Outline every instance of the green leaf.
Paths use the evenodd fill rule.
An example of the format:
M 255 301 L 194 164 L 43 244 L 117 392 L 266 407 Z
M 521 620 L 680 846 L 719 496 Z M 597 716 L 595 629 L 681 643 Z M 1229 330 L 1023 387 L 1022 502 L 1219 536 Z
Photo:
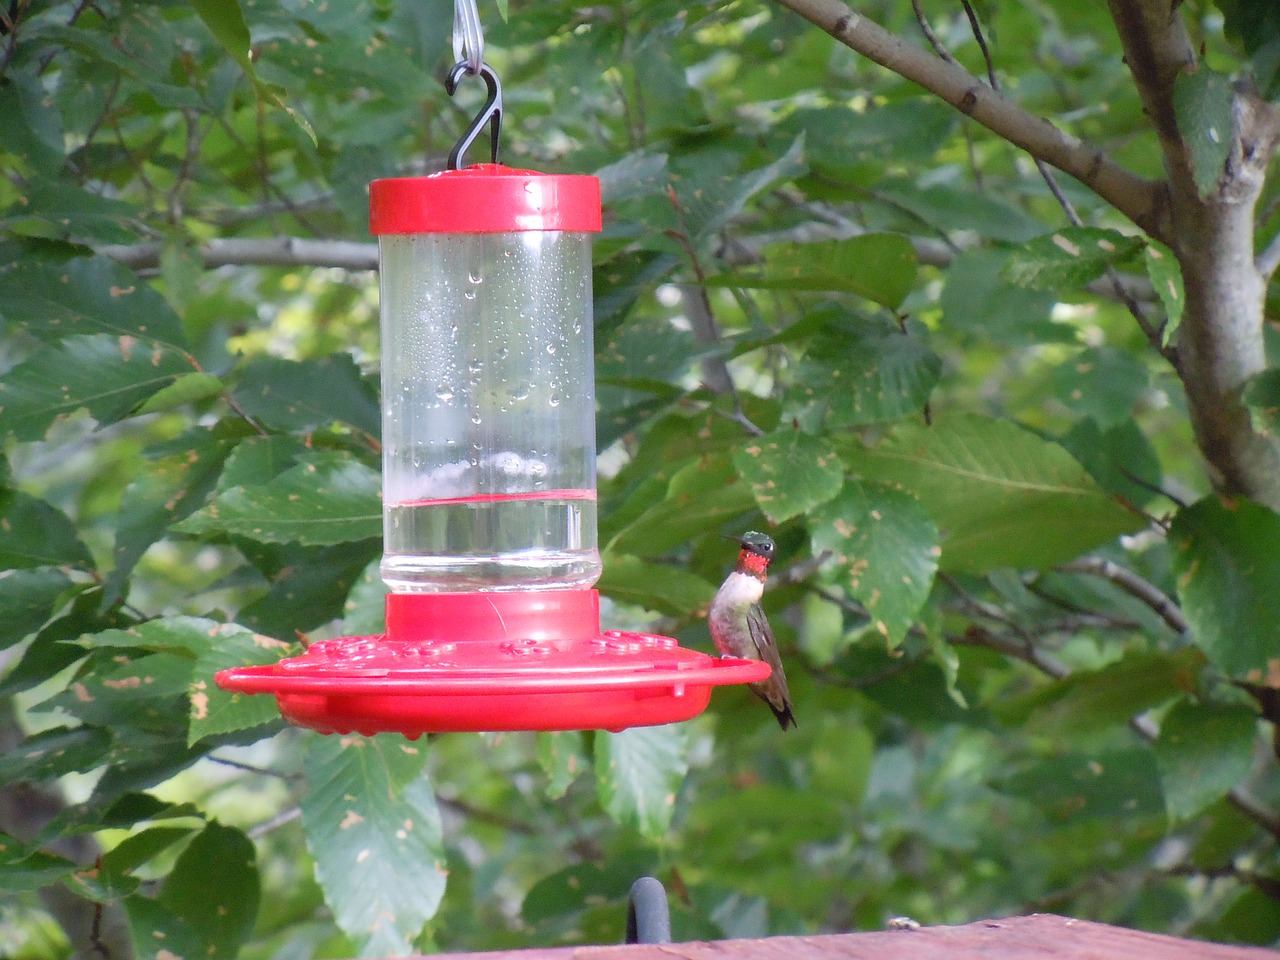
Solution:
M 797 408 L 795 415 L 807 426 L 836 428 L 895 420 L 923 409 L 939 379 L 943 362 L 916 334 L 904 331 L 887 318 L 878 317 L 838 319 L 827 324 L 827 332 L 811 340 L 796 370 L 787 401 Z
M 874 483 L 864 484 L 847 480 L 839 496 L 815 509 L 808 524 L 815 556 L 828 549 L 841 571 L 843 584 L 866 608 L 876 629 L 893 647 L 902 643 L 930 592 L 941 552 L 938 529 L 926 511 L 912 495 Z
M 1280 514 L 1243 498 L 1223 499 L 1209 496 L 1178 512 L 1171 526 L 1169 535 L 1179 600 L 1196 641 L 1211 662 L 1231 677 L 1280 688 L 1280 618 L 1275 617 L 1275 602 L 1280 593 L 1280 555 L 1274 548 L 1280 541 Z
M 72 583 L 63 571 L 53 568 L 38 569 L 11 569 L 0 572 L 0 609 L 5 613 L 0 619 L 0 650 L 10 647 L 42 627 L 54 613 L 56 605 Z
M 738 481 L 729 457 L 708 455 L 696 459 L 677 470 L 661 496 L 655 497 L 651 486 L 642 484 L 631 496 L 647 506 L 607 541 L 607 549 L 612 552 L 648 557 L 660 555 L 708 528 L 751 510 L 755 503 L 751 489 L 745 484 Z M 629 514 L 630 501 L 621 508 Z
M 1256 375 L 1247 381 L 1242 392 L 1242 401 L 1248 407 L 1255 431 L 1274 437 L 1278 435 L 1278 424 L 1280 424 L 1280 369 L 1270 369 Z
M 0 223 L 15 235 L 57 240 L 72 240 L 105 244 L 134 242 L 137 237 L 136 231 L 123 225 L 134 219 L 140 211 L 131 205 L 66 182 L 33 178 L 18 204 L 8 210 Z
M 1059 441 L 1087 470 L 1103 489 L 1138 506 L 1144 506 L 1154 498 L 1162 480 L 1161 461 L 1136 420 L 1125 420 L 1103 432 L 1094 419 L 1087 417 L 1079 421 Z
M 1131 353 L 1105 347 L 1084 349 L 1054 368 L 1052 378 L 1055 393 L 1066 408 L 1074 413 L 1091 417 L 1104 429 L 1133 420 L 1133 408 L 1147 389 L 1149 378 L 1146 366 Z
M 45 701 L 46 708 L 59 708 L 89 724 L 111 729 L 125 725 L 144 732 L 164 737 L 184 725 L 188 713 L 187 696 L 192 674 L 192 659 L 188 656 L 165 652 L 140 655 L 116 654 L 109 659 L 97 657 L 96 668 L 71 684 L 70 688 Z
M 440 817 L 430 783 L 423 772 L 426 756 L 425 742 L 416 746 L 398 735 L 384 734 L 373 737 L 314 737 L 310 742 L 304 762 L 310 789 L 301 802 L 304 830 L 318 879 L 339 926 L 356 943 L 361 956 L 377 957 L 410 954 L 414 939 L 437 910 L 445 887 L 445 858 Z
M 97 256 L 56 263 L 33 257 L 24 259 L 0 274 L 0 311 L 10 322 L 21 325 L 32 335 L 46 342 L 88 334 L 104 334 L 141 341 L 134 351 L 147 356 L 155 343 L 180 351 L 187 350 L 187 340 L 181 321 L 159 293 L 127 269 L 104 257 Z
M 785 428 L 752 440 L 734 452 L 733 463 L 740 476 L 749 483 L 757 503 L 771 522 L 779 523 L 813 508 L 831 499 L 838 493 L 843 482 L 843 463 L 827 441 L 796 429 Z
M 539 765 L 547 776 L 546 797 L 551 800 L 557 800 L 564 796 L 571 784 L 590 767 L 590 760 L 585 748 L 583 733 L 579 731 L 554 731 L 537 733 L 537 753 Z
M 380 537 L 382 532 L 379 472 L 347 456 L 316 456 L 259 486 L 236 486 L 221 492 L 209 506 L 176 525 L 174 530 L 199 535 L 222 533 L 238 534 L 265 543 L 300 543 L 308 545 L 328 545 Z
M 1245 707 L 1220 704 L 1182 702 L 1168 712 L 1161 722 L 1160 735 L 1153 745 L 1169 816 L 1175 823 L 1188 820 L 1219 799 L 1248 776 L 1252 767 L 1259 720 L 1254 712 Z
M 318 360 L 294 361 L 271 357 L 255 360 L 241 371 L 233 396 L 245 414 L 268 426 L 287 431 L 306 432 L 342 421 L 375 438 L 380 433 L 381 417 L 377 396 L 351 357 L 345 353 L 337 353 Z
M 1091 753 L 1066 753 L 1034 762 L 1001 778 L 996 788 L 1028 801 L 1052 821 L 1064 822 L 1091 819 L 1118 820 L 1156 815 L 1163 812 L 1164 802 L 1160 792 L 1159 778 L 1152 750 L 1144 747 Z
M 7 372 L 0 386 L 0 432 L 8 432 L 20 440 L 41 440 L 52 423 L 84 407 L 103 426 L 129 416 L 147 399 L 191 370 L 191 361 L 186 355 L 164 347 L 154 347 L 130 336 L 114 337 L 98 335 L 76 337 L 45 347 Z
M 28 737 L 19 744 L 6 750 L 0 758 L 0 782 L 11 783 L 51 780 L 66 774 L 90 770 L 100 765 L 110 739 L 106 731 L 96 727 L 80 726 L 76 727 L 56 727 Z
M 134 567 L 148 549 L 166 534 L 170 526 L 189 515 L 207 499 L 232 448 L 233 438 L 216 432 L 197 429 L 184 438 L 189 444 L 184 451 L 148 465 L 125 490 L 118 512 L 113 558 L 115 565 L 105 584 L 103 606 L 108 607 L 123 595 Z
M 1131 257 L 1143 248 L 1145 242 L 1142 237 L 1124 235 L 1116 231 L 1089 227 L 1068 227 L 1042 236 L 1015 249 L 1006 262 L 1001 276 L 1017 286 L 1033 289 L 1056 291 L 1065 288 L 1080 287 L 1101 275 L 1107 267 Z
M 1234 121 L 1234 95 L 1230 79 L 1201 64 L 1193 72 L 1181 71 L 1176 75 L 1173 92 L 1173 105 L 1179 133 L 1186 145 L 1191 162 L 1193 178 L 1201 197 L 1207 197 L 1217 186 L 1223 176 L 1235 136 Z
M 199 935 L 184 919 L 158 900 L 140 892 L 123 899 L 137 960 L 170 960 L 200 956 L 206 946 Z
M 215 684 L 214 675 L 220 670 L 233 667 L 275 663 L 283 656 L 299 652 L 291 644 L 253 632 L 238 625 L 192 620 L 189 628 L 201 631 L 205 639 L 191 674 L 189 689 L 190 715 L 187 736 L 188 746 L 215 735 L 256 727 L 280 719 L 275 697 L 224 691 Z
M 678 791 L 688 770 L 687 741 L 682 725 L 672 725 L 632 728 L 616 733 L 601 731 L 596 734 L 594 762 L 601 804 L 616 822 L 635 829 L 645 838 L 654 841 L 661 840 L 670 824 Z
M 10 895 L 41 890 L 55 885 L 76 870 L 77 866 L 73 861 L 36 850 L 31 850 L 8 834 L 0 833 L 0 888 Z
M 841 452 L 853 471 L 863 478 L 903 489 L 916 496 L 938 525 L 943 537 L 942 569 L 980 573 L 1001 567 L 1045 569 L 1146 525 L 1142 517 L 1126 510 L 1102 490 L 1065 449 L 1009 422 L 973 415 L 960 415 L 935 422 L 932 427 L 908 422 L 871 449 L 854 442 Z
M 79 538 L 76 528 L 66 515 L 45 501 L 16 490 L 0 489 L 0 569 L 66 566 L 93 569 L 92 558 Z
M 0 150 L 18 159 L 33 170 L 48 171 L 60 171 L 65 159 L 64 136 L 62 120 L 55 100 L 48 96 L 35 69 L 15 70 L 10 66 L 5 75 L 6 83 L 0 87 L 0 115 L 7 119 L 0 127 Z
M 307 120 L 286 103 L 284 88 L 262 82 L 252 60 L 251 37 L 239 0 L 189 0 L 190 4 L 221 46 L 241 68 L 252 84 L 259 100 L 265 100 L 287 113 L 309 138 L 313 146 L 317 143 L 315 133 Z
M 1065 737 L 1084 735 L 1111 724 L 1126 724 L 1137 714 L 1171 700 L 1195 686 L 1203 660 L 1196 650 L 1186 649 L 1173 654 L 1141 651 L 1131 652 L 1117 662 L 1096 670 L 1080 670 L 1066 678 L 1046 685 L 1027 695 L 1007 699 L 994 710 L 1006 723 L 1023 727 L 1031 733 Z
M 1157 296 L 1165 310 L 1166 320 L 1161 333 L 1162 346 L 1169 346 L 1173 341 L 1181 322 L 1185 303 L 1185 294 L 1180 264 L 1168 249 L 1150 242 L 1144 252 L 1147 275 Z
M 854 293 L 892 309 L 897 309 L 913 286 L 916 275 L 916 261 L 914 249 L 907 238 L 897 234 L 871 233 L 845 239 L 802 244 L 790 243 L 766 247 L 763 252 L 764 268 L 756 272 L 743 271 L 708 278 L 708 284 L 747 288 L 804 291 L 824 291 Z
M 137 415 L 160 412 L 190 403 L 198 402 L 220 396 L 225 390 L 225 386 L 218 377 L 202 372 L 194 372 L 181 375 L 173 383 L 154 394 L 132 412 Z
M 215 958 L 234 958 L 251 931 L 258 912 L 260 885 L 253 842 L 240 830 L 211 822 L 195 837 L 178 858 L 162 887 L 159 902 L 181 918 L 199 936 L 203 946 L 201 956 Z
M 982 342 L 995 344 L 1003 348 L 1012 344 L 1038 344 L 1043 341 L 1074 339 L 1074 334 L 1051 322 L 1051 314 L 1056 298 L 1052 292 L 1026 289 L 1005 282 L 1000 273 L 1007 255 L 996 249 L 976 248 L 959 253 L 947 270 L 939 302 L 943 315 L 943 329 L 966 333 Z
M 721 169 L 702 164 L 695 175 L 688 177 L 673 173 L 671 177 L 672 187 L 677 195 L 684 222 L 691 239 L 701 240 L 715 234 L 741 213 L 749 199 L 778 182 L 792 179 L 805 172 L 804 139 L 802 134 L 794 140 L 786 151 L 773 162 L 741 174 L 726 173 Z
M 603 556 L 603 572 L 596 587 L 602 594 L 618 602 L 631 604 L 650 610 L 678 616 L 687 616 L 706 610 L 714 596 L 716 588 L 701 577 L 680 568 L 646 561 L 633 555 L 608 552 Z

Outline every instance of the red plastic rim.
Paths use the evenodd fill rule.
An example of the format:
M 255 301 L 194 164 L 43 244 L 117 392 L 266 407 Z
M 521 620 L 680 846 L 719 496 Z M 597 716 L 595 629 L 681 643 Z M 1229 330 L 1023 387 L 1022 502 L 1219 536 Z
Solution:
M 768 678 L 769 666 L 757 661 L 717 658 L 680 647 L 673 638 L 642 633 L 600 630 L 596 591 L 533 591 L 520 593 L 388 595 L 386 636 L 342 638 L 313 644 L 305 654 L 265 666 L 235 668 L 217 673 L 217 685 L 231 691 L 275 694 L 283 715 L 293 723 L 329 733 L 399 732 L 411 737 L 432 732 L 527 730 L 616 729 L 689 720 L 707 707 L 713 686 L 757 682 Z
M 478 164 L 425 177 L 381 179 L 370 184 L 370 232 L 375 235 L 433 233 L 482 233 L 536 231 L 599 232 L 602 224 L 600 186 L 598 178 L 585 175 L 551 175 L 494 164 Z

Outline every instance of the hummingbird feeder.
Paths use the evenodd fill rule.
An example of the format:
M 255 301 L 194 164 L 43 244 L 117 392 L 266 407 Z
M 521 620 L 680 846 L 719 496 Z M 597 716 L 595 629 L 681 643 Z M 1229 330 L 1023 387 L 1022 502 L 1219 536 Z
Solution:
M 430 176 L 376 180 L 371 185 L 371 232 L 379 237 L 384 547 L 380 573 L 388 586 L 385 635 L 319 640 L 298 657 L 221 671 L 215 679 L 224 690 L 274 694 L 284 717 L 295 724 L 328 733 L 396 731 L 412 737 L 431 732 L 623 728 L 688 720 L 707 707 L 712 686 L 763 681 L 770 668 L 759 661 L 718 658 L 682 648 L 669 636 L 601 629 L 598 593 L 592 587 L 602 571 L 598 548 L 590 238 L 601 229 L 600 181 L 588 175 L 546 175 L 496 164 L 502 93 L 492 69 L 459 61 L 446 84 L 450 94 L 465 73 L 478 73 L 489 87 L 489 100 L 451 155 L 447 171 Z M 492 124 L 492 163 L 458 168 L 462 154 L 486 124 Z

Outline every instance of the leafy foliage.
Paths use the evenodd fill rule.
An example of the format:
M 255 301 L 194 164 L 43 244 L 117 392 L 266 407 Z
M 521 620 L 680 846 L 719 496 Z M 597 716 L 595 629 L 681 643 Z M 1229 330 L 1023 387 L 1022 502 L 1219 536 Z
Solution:
M 443 94 L 452 10 L 445 0 L 281 3 L 258 0 L 10 3 L 0 42 L 0 686 L 3 732 L 0 876 L 3 953 L 41 960 L 99 951 L 118 957 L 347 956 L 618 940 L 630 882 L 651 871 L 676 892 L 674 934 L 696 939 L 880 927 L 893 914 L 939 923 L 1038 909 L 1229 940 L 1280 941 L 1273 731 L 1280 709 L 1278 515 L 1243 496 L 1218 497 L 1200 458 L 1175 360 L 1202 280 L 1180 269 L 1186 252 L 1153 240 L 1079 183 L 1058 178 L 1065 208 L 1025 157 L 970 118 L 766 0 L 721 4 L 645 0 L 482 2 L 488 52 L 507 93 L 503 151 L 511 165 L 601 176 L 607 227 L 594 243 L 600 530 L 606 624 L 665 632 L 710 652 L 704 612 L 734 556 L 725 536 L 766 529 L 779 544 L 764 605 L 783 652 L 799 727 L 784 734 L 748 690 L 718 690 L 707 714 L 681 727 L 429 739 L 325 737 L 284 727 L 272 698 L 226 694 L 211 679 L 224 666 L 271 662 L 316 639 L 381 630 L 377 286 L 367 234 L 367 181 L 437 170 L 475 104 Z M 1104 3 L 975 4 L 1006 97 L 1146 178 L 1167 173 Z M 1167 91 L 1194 194 L 1211 198 L 1236 170 L 1240 91 L 1280 97 L 1280 21 L 1270 0 L 1181 4 L 1203 54 Z M 975 76 L 987 67 L 963 9 L 923 3 L 938 43 Z M 1239 396 L 1259 436 L 1276 436 L 1277 370 L 1250 370 Z M 876 0 L 859 12 L 929 49 L 905 0 Z M 38 790 L 54 812 L 36 824 L 10 798 Z M 61 885 L 72 915 L 46 912 L 38 890 Z M 1261 202 L 1263 234 L 1277 230 L 1274 185 Z

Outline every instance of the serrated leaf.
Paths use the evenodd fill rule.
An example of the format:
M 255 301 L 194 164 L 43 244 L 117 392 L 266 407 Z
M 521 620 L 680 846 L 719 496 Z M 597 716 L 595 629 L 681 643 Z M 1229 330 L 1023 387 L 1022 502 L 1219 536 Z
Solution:
M 357 945 L 361 956 L 375 957 L 411 954 L 412 942 L 437 909 L 445 887 L 445 858 L 440 817 L 429 781 L 422 771 L 426 758 L 425 743 L 415 745 L 396 734 L 371 737 L 318 737 L 311 740 L 304 763 L 310 788 L 301 803 L 306 842 L 316 865 L 316 874 L 337 923 Z
M 1274 548 L 1280 540 L 1280 514 L 1243 498 L 1221 499 L 1211 495 L 1178 512 L 1169 531 L 1178 596 L 1196 642 L 1209 659 L 1228 676 L 1280 688 L 1280 620 L 1275 615 L 1276 597 L 1280 596 L 1280 555 Z
M 0 572 L 0 609 L 5 613 L 0 619 L 0 650 L 10 647 L 44 625 L 55 611 L 55 605 L 72 582 L 61 570 L 50 568 L 38 569 L 11 569 Z
M 105 662 L 99 662 L 95 669 L 72 683 L 70 688 L 49 698 L 43 705 L 48 708 L 59 708 L 89 724 L 110 729 L 125 725 L 144 732 L 167 738 L 176 730 L 181 730 L 188 712 L 187 696 L 192 674 L 192 658 L 168 653 L 155 653 L 136 657 L 120 654 Z
M 1144 255 L 1147 275 L 1157 296 L 1165 310 L 1166 322 L 1161 331 L 1161 346 L 1169 346 L 1173 341 L 1181 322 L 1185 303 L 1185 294 L 1180 265 L 1168 249 L 1152 243 L 1145 248 Z
M 785 428 L 752 440 L 734 452 L 733 463 L 740 476 L 749 483 L 758 506 L 772 522 L 780 523 L 831 499 L 839 492 L 843 479 L 844 465 L 826 440 L 795 429 Z
M 585 747 L 582 731 L 553 731 L 537 733 L 537 754 L 539 764 L 548 779 L 545 792 L 548 799 L 557 800 L 564 796 L 571 784 L 591 766 Z
M 1109 266 L 1131 257 L 1144 247 L 1144 240 L 1140 237 L 1127 236 L 1116 231 L 1089 227 L 1068 227 L 1037 238 L 1015 249 L 1010 255 L 1001 273 L 1003 278 L 1018 286 L 1032 289 L 1056 291 L 1064 288 L 1079 287 L 1100 276 Z
M 381 542 L 374 538 L 322 547 L 287 547 L 274 552 L 279 568 L 269 572 L 270 587 L 266 593 L 241 608 L 238 618 L 241 623 L 257 631 L 283 636 L 314 629 L 343 615 L 346 595 L 373 557 L 381 557 Z
M 337 456 L 315 456 L 309 461 L 289 469 L 262 485 L 232 487 L 220 493 L 210 505 L 173 527 L 177 531 L 199 535 L 223 533 L 236 534 L 265 543 L 301 543 L 307 545 L 332 545 L 382 536 L 381 480 L 379 472 L 356 460 Z
M 1065 449 L 1010 422 L 964 414 L 935 422 L 933 426 L 905 423 L 875 447 L 867 449 L 855 442 L 841 452 L 852 470 L 866 480 L 874 480 L 914 494 L 935 521 L 943 537 L 942 569 L 981 573 L 1001 567 L 1045 569 L 1145 525 L 1144 519 L 1125 509 L 1101 489 Z
M 181 375 L 168 386 L 155 393 L 133 411 L 134 415 L 140 415 L 165 411 L 189 403 L 197 402 L 221 395 L 225 390 L 225 386 L 218 377 L 203 372 L 194 372 Z
M 1249 775 L 1253 763 L 1258 727 L 1257 715 L 1248 708 L 1223 704 L 1182 702 L 1164 716 L 1154 749 L 1166 804 L 1171 821 L 1180 822 L 1191 818 L 1219 799 Z
M 144 401 L 192 370 L 191 360 L 185 354 L 127 336 L 115 337 L 97 335 L 76 337 L 42 348 L 7 372 L 0 386 L 0 432 L 8 432 L 20 440 L 40 440 L 54 422 L 84 407 L 101 424 L 109 424 L 131 415 Z
M 35 69 L 17 70 L 11 66 L 6 72 L 6 83 L 0 87 L 0 115 L 7 119 L 0 127 L 0 149 L 10 154 L 35 170 L 56 171 L 62 167 L 65 159 L 63 124 L 56 101 L 49 97 Z
M 199 957 L 204 950 L 202 939 L 184 919 L 158 900 L 140 893 L 125 898 L 123 903 L 127 916 L 137 960 L 169 960 Z
M 939 378 L 943 362 L 922 340 L 883 317 L 841 318 L 826 324 L 827 332 L 811 340 L 797 368 L 787 402 L 796 408 L 795 415 L 806 425 L 836 428 L 895 420 L 924 409 Z
M 788 243 L 767 247 L 762 252 L 765 267 L 758 271 L 744 271 L 707 278 L 710 285 L 764 289 L 855 293 L 892 310 L 900 305 L 913 286 L 916 274 L 916 259 L 914 249 L 907 238 L 898 234 L 870 233 L 846 239 L 803 244 Z
M 343 352 L 316 360 L 295 361 L 271 357 L 256 359 L 241 371 L 232 395 L 244 413 L 266 425 L 283 430 L 303 432 L 344 422 L 375 438 L 380 433 L 381 415 L 376 395 L 351 357 Z
M 66 515 L 45 501 L 16 490 L 0 489 L 0 569 L 25 569 L 50 566 L 93 567 L 92 558 L 79 538 L 76 528 Z
M 225 691 L 215 684 L 214 675 L 220 670 L 233 667 L 274 663 L 284 656 L 298 652 L 292 645 L 233 624 L 217 624 L 207 620 L 206 636 L 213 642 L 205 644 L 193 667 L 189 689 L 190 712 L 187 736 L 188 746 L 215 735 L 259 726 L 279 719 L 279 710 L 274 697 Z
M 136 240 L 137 233 L 124 225 L 141 213 L 134 206 L 64 181 L 33 178 L 24 192 L 20 203 L 10 208 L 0 222 L 9 231 L 16 235 L 46 239 L 101 243 L 130 243 Z
M 847 481 L 838 496 L 812 511 L 809 526 L 814 555 L 829 549 L 842 572 L 842 580 L 849 593 L 866 607 L 876 630 L 894 647 L 902 643 L 930 592 L 941 552 L 937 525 L 912 495 L 883 486 Z
M 688 616 L 707 609 L 715 593 L 715 587 L 701 577 L 680 568 L 645 561 L 639 557 L 626 554 L 606 553 L 603 558 L 603 572 L 595 587 L 603 594 L 618 602 L 631 604 L 650 610 L 678 616 Z
M 258 912 L 260 885 L 253 843 L 241 830 L 211 822 L 192 841 L 181 854 L 165 880 L 158 900 L 187 924 L 200 938 L 202 945 L 201 956 L 214 958 L 233 958 L 251 931 Z
M 1201 197 L 1207 197 L 1222 179 L 1235 135 L 1234 124 L 1234 95 L 1230 79 L 1201 64 L 1193 72 L 1179 71 L 1175 79 L 1172 100 L 1179 133 L 1186 145 L 1191 162 L 1193 178 Z
M 32 335 L 46 342 L 88 334 L 108 334 L 116 338 L 129 337 L 139 341 L 138 352 L 145 354 L 157 343 L 181 352 L 187 350 L 187 339 L 181 321 L 159 293 L 126 268 L 104 257 L 96 256 L 55 263 L 29 257 L 0 272 L 0 311 L 11 323 L 20 324 Z
M 670 824 L 678 791 L 688 770 L 687 741 L 683 728 L 676 723 L 664 726 L 638 727 L 615 733 L 601 731 L 596 734 L 594 763 L 601 804 L 616 822 L 635 829 L 644 837 L 652 841 L 661 839 Z

